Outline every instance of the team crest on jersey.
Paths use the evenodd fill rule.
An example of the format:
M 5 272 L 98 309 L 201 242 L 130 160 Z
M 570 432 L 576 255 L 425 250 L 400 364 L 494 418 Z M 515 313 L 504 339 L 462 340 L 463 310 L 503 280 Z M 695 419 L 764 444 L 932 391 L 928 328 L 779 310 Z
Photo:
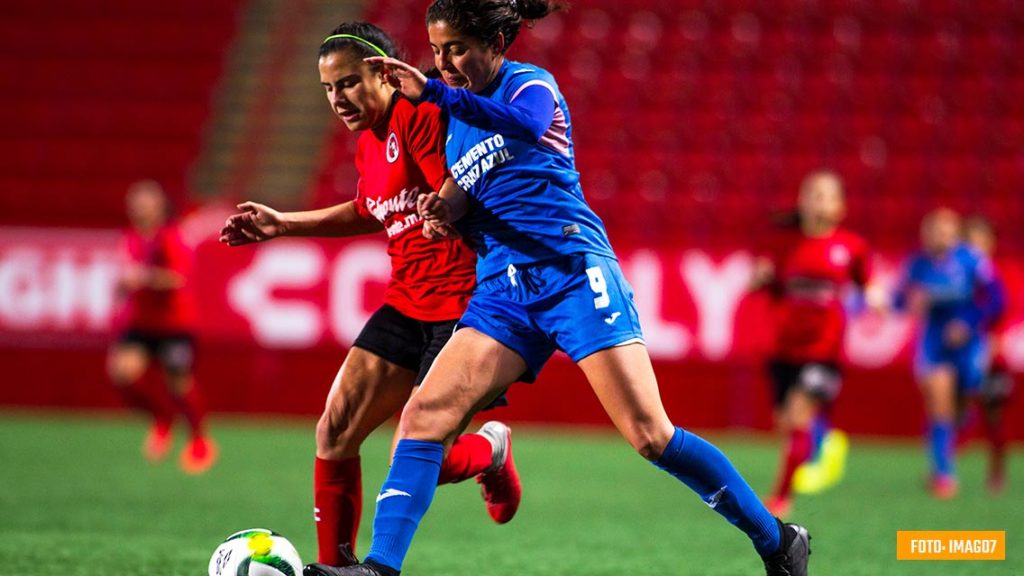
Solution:
M 393 163 L 398 159 L 400 151 L 396 134 L 394 132 L 390 132 L 386 142 L 386 158 L 389 163 Z
M 846 247 L 839 245 L 832 246 L 829 254 L 829 258 L 832 264 L 836 266 L 844 266 L 850 262 L 850 254 Z

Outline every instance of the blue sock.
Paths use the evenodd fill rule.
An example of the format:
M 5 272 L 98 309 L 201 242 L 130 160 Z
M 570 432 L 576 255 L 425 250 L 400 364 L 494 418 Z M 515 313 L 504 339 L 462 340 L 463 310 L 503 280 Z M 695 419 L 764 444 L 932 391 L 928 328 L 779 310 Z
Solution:
M 940 475 L 952 475 L 954 472 L 953 459 L 952 455 L 953 451 L 953 425 L 949 422 L 944 422 L 932 421 L 930 425 L 929 434 L 929 440 L 930 448 L 933 464 L 933 473 Z
M 773 554 L 779 550 L 781 537 L 778 522 L 768 511 L 747 483 L 723 453 L 717 448 L 695 434 L 676 428 L 675 434 L 661 456 L 654 464 L 674 476 L 696 492 L 713 509 L 748 535 L 758 553 L 763 557 Z
M 822 445 L 825 437 L 828 433 L 830 428 L 828 418 L 823 414 L 819 413 L 813 422 L 811 431 L 813 443 L 813 450 L 809 462 L 816 462 L 821 455 Z
M 399 571 L 420 521 L 429 507 L 435 491 L 444 454 L 442 443 L 403 439 L 398 442 L 390 471 L 377 498 L 376 513 L 373 525 L 373 535 L 371 548 L 365 560 Z

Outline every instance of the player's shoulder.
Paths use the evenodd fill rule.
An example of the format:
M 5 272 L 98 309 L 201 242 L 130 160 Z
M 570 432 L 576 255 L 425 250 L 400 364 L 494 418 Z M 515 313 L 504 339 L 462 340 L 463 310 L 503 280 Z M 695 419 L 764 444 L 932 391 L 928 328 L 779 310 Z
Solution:
M 845 228 L 839 228 L 836 233 L 836 239 L 840 242 L 846 245 L 854 251 L 859 252 L 866 251 L 868 248 L 868 243 L 864 237 L 857 233 Z
M 911 273 L 920 272 L 930 264 L 930 259 L 922 250 L 918 250 L 911 253 L 905 260 L 905 266 Z
M 506 64 L 507 68 L 504 83 L 506 96 L 511 97 L 517 92 L 529 85 L 539 85 L 548 88 L 557 99 L 560 94 L 558 86 L 553 75 L 541 67 L 526 63 L 508 60 Z
M 442 112 L 438 106 L 429 102 L 423 102 L 415 103 L 403 97 L 399 97 L 395 103 L 390 121 L 390 129 L 403 138 L 411 132 L 422 130 L 426 126 L 440 126 L 441 122 Z
M 980 251 L 966 243 L 960 243 L 953 248 L 953 256 L 958 260 L 970 266 L 976 266 L 987 261 L 987 257 Z

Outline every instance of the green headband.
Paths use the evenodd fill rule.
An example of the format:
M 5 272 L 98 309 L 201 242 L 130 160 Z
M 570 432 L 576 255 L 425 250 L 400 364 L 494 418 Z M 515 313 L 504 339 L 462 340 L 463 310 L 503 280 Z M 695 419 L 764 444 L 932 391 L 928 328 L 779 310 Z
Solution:
M 326 37 L 323 41 L 321 45 L 325 44 L 329 41 L 336 39 L 351 39 L 362 43 L 370 47 L 374 51 L 382 57 L 388 57 L 388 54 L 381 48 L 369 41 L 361 37 L 349 34 L 337 34 Z

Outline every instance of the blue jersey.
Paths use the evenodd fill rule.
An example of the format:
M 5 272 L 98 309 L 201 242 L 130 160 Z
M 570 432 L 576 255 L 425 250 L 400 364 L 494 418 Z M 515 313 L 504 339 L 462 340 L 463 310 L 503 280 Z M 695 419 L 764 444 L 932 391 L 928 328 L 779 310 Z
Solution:
M 436 80 L 429 81 L 423 98 L 438 104 L 449 113 L 446 153 L 452 177 L 466 193 L 469 201 L 469 212 L 457 225 L 470 239 L 478 253 L 477 278 L 481 281 L 506 272 L 508 268 L 574 254 L 593 254 L 615 258 L 604 225 L 585 201 L 575 165 L 569 109 L 552 75 L 538 67 L 506 60 L 491 85 L 475 95 L 464 89 L 453 89 Z M 554 100 L 554 111 L 545 110 L 552 120 L 532 131 L 530 121 L 512 104 L 531 88 L 535 95 L 538 89 L 549 91 Z M 551 108 L 551 98 L 542 93 Z
M 912 257 L 907 266 L 899 300 L 905 300 L 908 290 L 921 290 L 926 296 L 927 302 L 925 334 L 939 336 L 949 322 L 959 320 L 970 326 L 975 337 L 980 337 L 994 317 L 1001 305 L 992 306 L 993 300 L 1000 299 L 994 292 L 995 275 L 991 261 L 980 253 L 964 245 L 958 245 L 942 258 L 934 258 L 924 254 L 918 254 Z

